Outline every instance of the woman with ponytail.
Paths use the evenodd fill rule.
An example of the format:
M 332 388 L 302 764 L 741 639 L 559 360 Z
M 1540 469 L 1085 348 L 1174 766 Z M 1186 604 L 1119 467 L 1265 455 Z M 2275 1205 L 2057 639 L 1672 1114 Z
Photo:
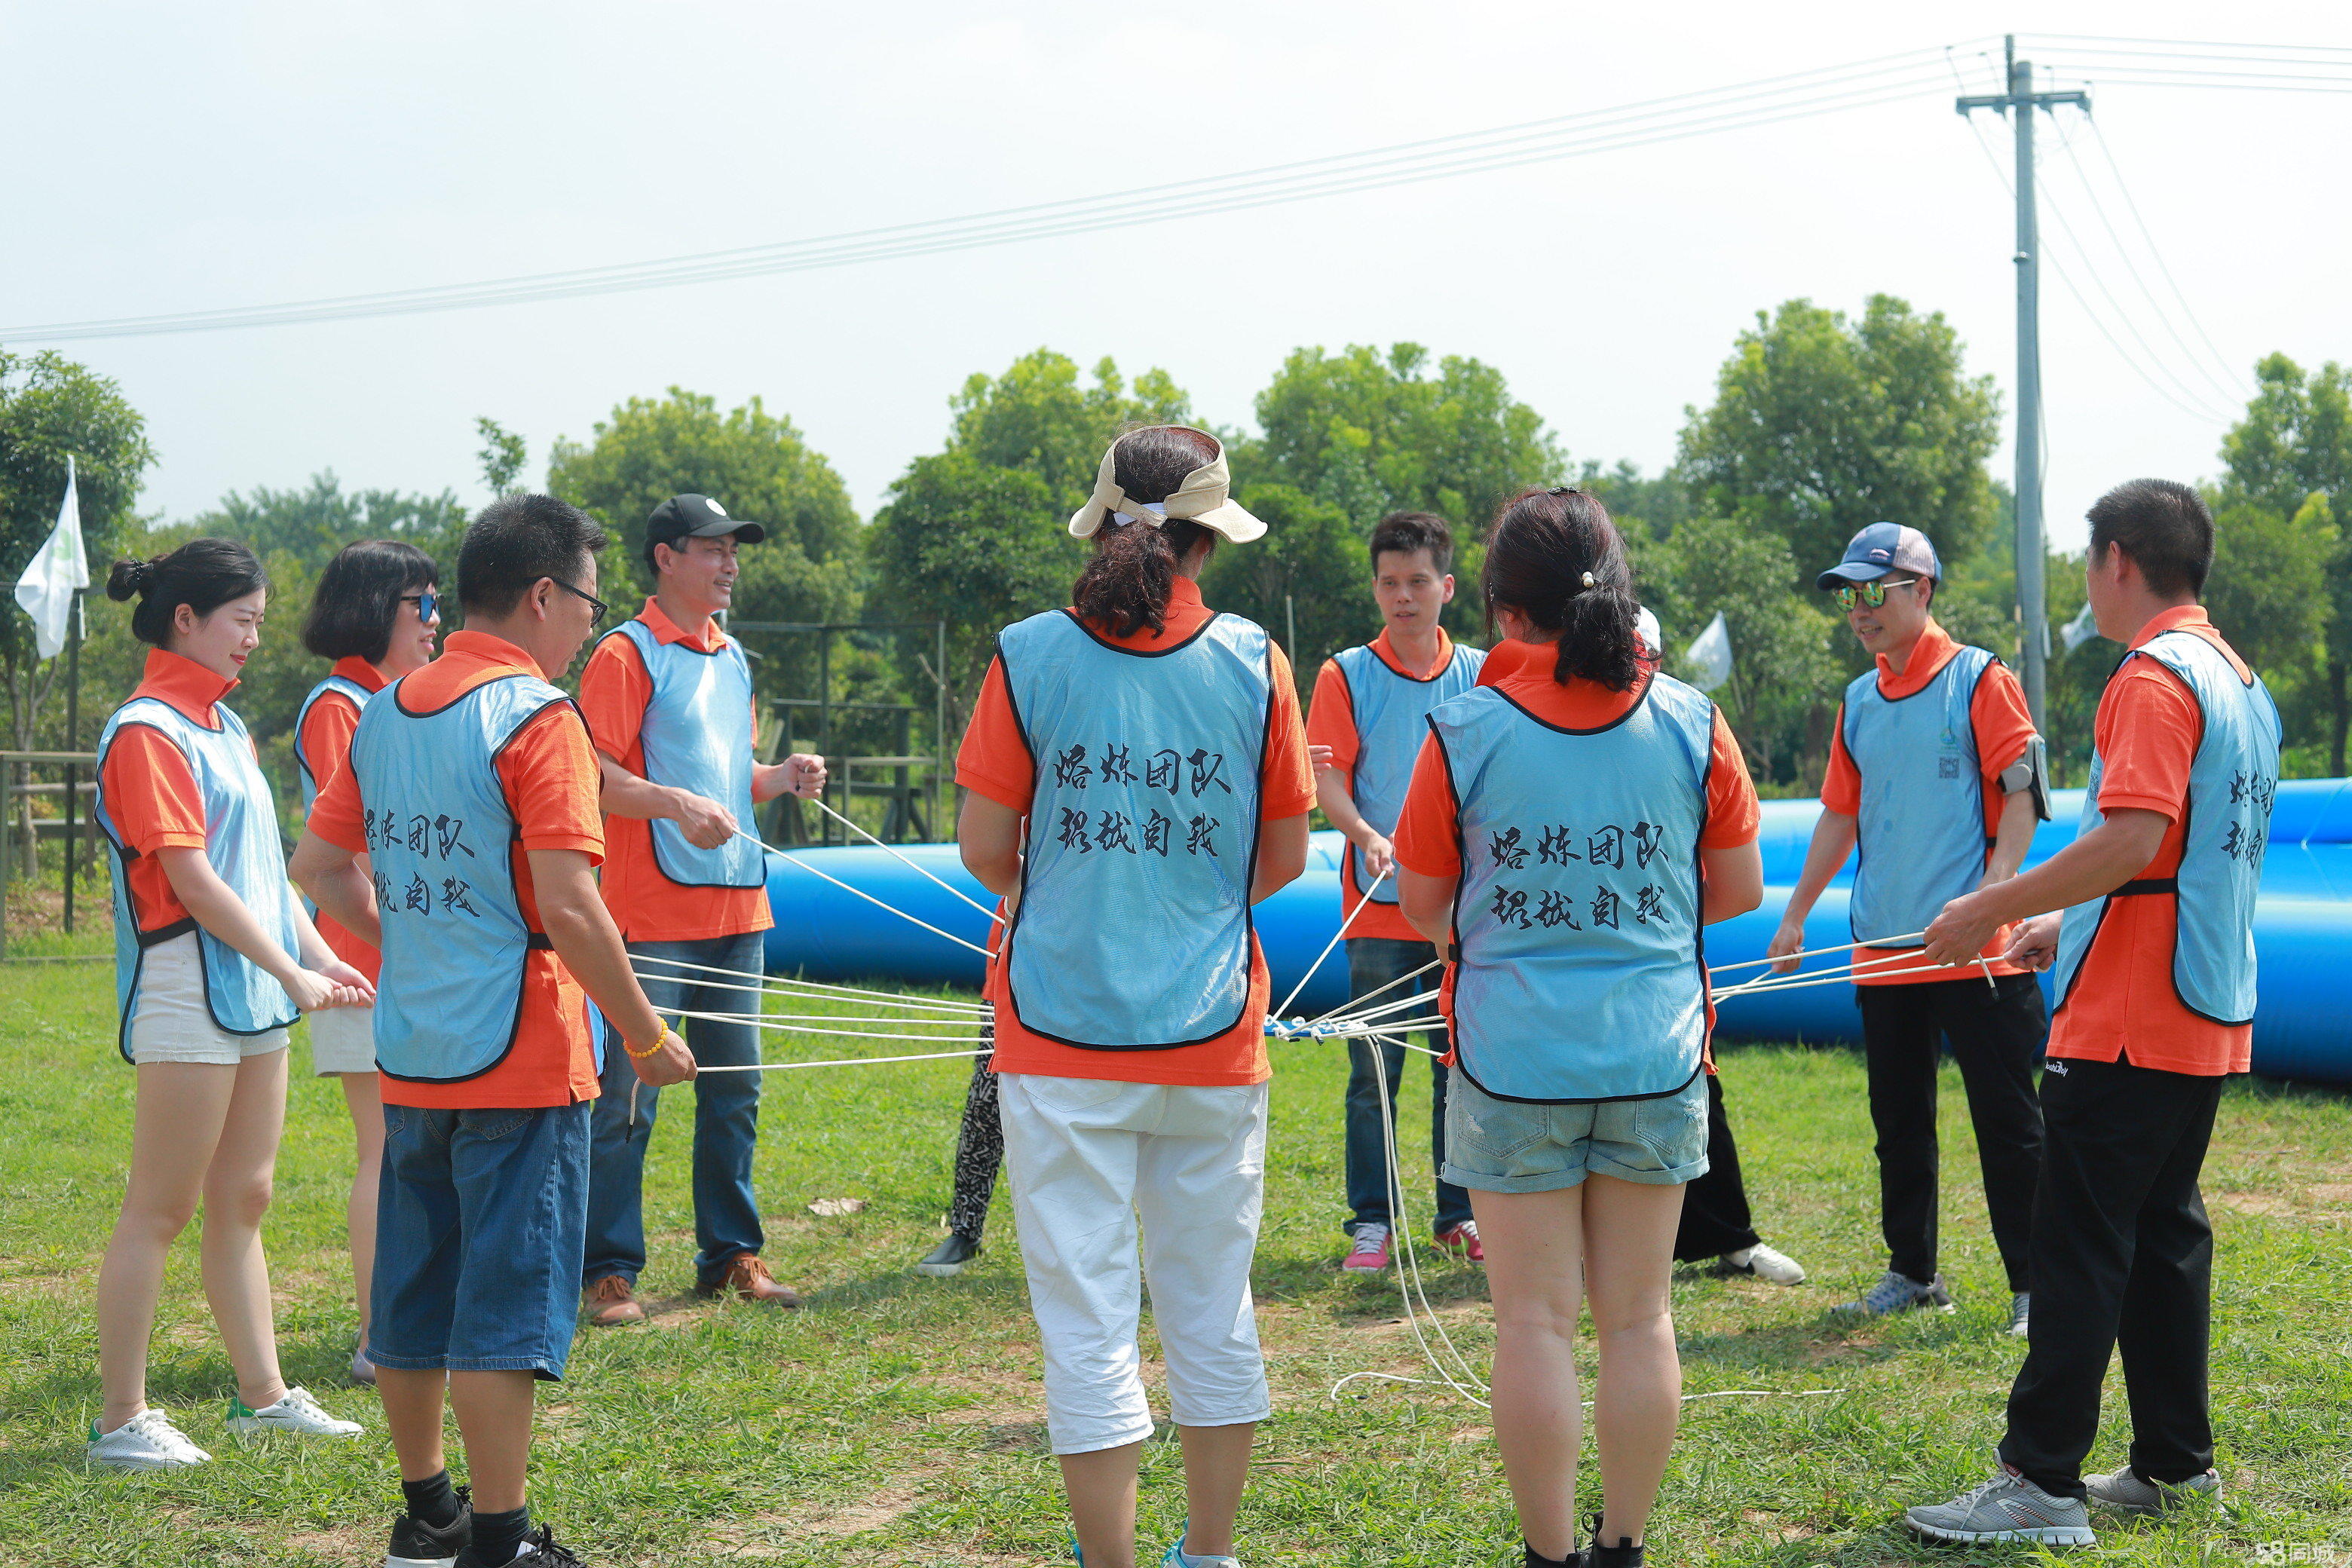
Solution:
M 1314 788 L 1289 663 L 1259 626 L 1205 607 L 1196 580 L 1214 547 L 1258 539 L 1265 526 L 1232 500 L 1223 447 L 1202 430 L 1156 426 L 1129 432 L 1113 445 L 1070 531 L 1095 543 L 1068 608 L 1004 628 L 959 755 L 961 858 L 978 879 L 1008 900 L 1008 925 L 989 969 L 999 1113 L 1024 1266 L 1043 1344 L 1049 1436 L 1061 1465 L 1084 1568 L 1133 1568 L 1139 1456 L 1154 1426 L 1139 1373 L 1138 1326 L 1142 1282 L 1148 1279 L 1184 1458 L 1189 1524 L 1162 1561 L 1175 1568 L 1234 1567 L 1232 1535 L 1255 1424 L 1271 1411 L 1248 1284 L 1262 1204 L 1269 1068 L 1263 1037 L 1269 982 L 1248 910 L 1304 869 Z
M 1757 799 L 1736 742 L 1706 697 L 1662 672 L 1643 643 L 1623 545 L 1600 500 L 1580 489 L 1527 490 L 1505 504 L 1491 531 L 1483 574 L 1489 628 L 1503 633 L 1472 690 L 1434 709 L 1394 840 L 1401 908 L 1451 960 L 1442 993 L 1453 1043 L 1444 1179 L 1471 1190 L 1496 1321 L 1492 1415 L 1530 1567 L 1635 1565 L 1678 1420 L 1680 1376 L 1667 1297 L 1683 1185 L 1706 1170 L 1708 997 L 1700 928 L 1755 908 L 1761 896 Z M 1594 1416 L 1605 1496 L 1588 1556 L 1577 1550 L 1576 1476 L 1581 1422 L 1574 1341 L 1580 1299 L 1591 1306 L 1601 1363 Z
M 280 1374 L 260 1222 L 268 1205 L 287 1091 L 287 1028 L 301 1012 L 366 1004 L 373 995 L 367 979 L 329 951 L 285 880 L 276 806 L 242 721 L 223 702 L 258 642 L 268 588 L 259 560 L 237 542 L 201 537 L 156 560 L 116 563 L 107 586 L 113 600 L 139 599 L 131 627 L 152 647 L 141 684 L 108 721 L 100 737 L 97 819 L 113 858 L 120 1053 L 138 1069 L 138 1089 L 128 1190 L 99 1276 L 99 1325 L 103 1410 L 89 1430 L 89 1461 L 117 1469 L 165 1469 L 202 1463 L 210 1458 L 144 1400 L 147 1350 L 170 1246 L 203 1205 L 203 1283 L 238 1384 L 224 1425 L 231 1433 L 352 1436 L 362 1427 L 333 1417 Z

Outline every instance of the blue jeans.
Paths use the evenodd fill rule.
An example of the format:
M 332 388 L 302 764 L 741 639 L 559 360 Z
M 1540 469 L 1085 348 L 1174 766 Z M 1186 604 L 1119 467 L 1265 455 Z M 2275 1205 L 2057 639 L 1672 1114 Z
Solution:
M 698 1285 L 714 1287 L 721 1283 L 734 1257 L 760 1252 L 765 1239 L 751 1182 L 761 1075 L 728 1071 L 696 1079 L 691 1184 L 698 1248 L 695 1262 Z M 634 1282 L 647 1263 L 642 1209 L 642 1173 L 661 1091 L 638 1083 L 634 1065 L 614 1039 L 604 1053 L 601 1096 L 594 1103 L 583 1289 L 614 1274 Z M 674 1019 L 677 1011 L 757 1013 L 761 997 L 741 989 L 763 972 L 763 934 L 755 932 L 689 941 L 630 942 L 627 949 L 639 966 L 645 993 L 656 1010 Z M 760 1030 L 751 1024 L 688 1019 L 682 1031 L 699 1067 L 747 1064 L 760 1060 Z M 643 961 L 667 958 L 739 973 L 732 976 Z M 631 1125 L 631 1089 L 635 1088 L 635 1127 Z
M 396 1370 L 530 1371 L 549 1381 L 562 1378 L 573 1334 L 587 1181 L 589 1105 L 527 1109 L 427 1109 L 386 1105 L 368 1355 L 379 1365 Z
M 1402 1044 L 1360 1038 L 1350 1042 L 1350 1069 L 1345 1106 L 1345 1169 L 1350 1227 L 1367 1223 L 1393 1224 L 1384 1144 L 1383 1120 L 1392 1131 L 1406 1053 Z M 1346 940 L 1352 997 L 1361 997 L 1435 960 L 1433 943 L 1367 936 Z M 1449 1072 L 1440 1060 L 1432 1058 L 1432 1148 L 1433 1170 L 1444 1170 Z M 1463 1188 L 1440 1179 L 1435 1184 L 1433 1228 L 1439 1233 L 1472 1217 L 1469 1196 Z M 1427 994 L 1433 1013 L 1440 972 L 1433 972 L 1381 993 L 1370 1005 Z M 1381 1049 L 1389 1092 L 1383 1104 L 1370 1051 Z M 1448 1044 L 1443 1027 L 1425 1033 L 1431 1047 L 1443 1050 Z M 1410 1008 L 1388 1016 L 1401 1019 L 1417 1014 Z

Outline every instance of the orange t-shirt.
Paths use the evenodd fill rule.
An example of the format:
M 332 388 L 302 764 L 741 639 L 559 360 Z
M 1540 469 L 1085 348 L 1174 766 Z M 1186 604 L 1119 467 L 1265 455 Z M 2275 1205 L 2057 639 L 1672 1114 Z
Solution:
M 296 736 L 298 762 L 308 768 L 321 791 L 346 766 L 351 742 L 362 714 L 359 706 L 348 695 L 331 688 L 312 703 Z M 320 910 L 314 913 L 314 923 L 330 951 L 373 981 L 378 977 L 382 957 L 378 950 Z M 372 693 L 387 683 L 374 666 L 358 657 L 348 657 L 335 662 L 330 673 L 357 683 Z
M 598 1086 L 584 994 L 552 950 L 534 949 L 526 952 L 519 1020 L 513 1043 L 500 1063 L 478 1076 L 458 1083 L 417 1083 L 379 1074 L 382 1097 L 389 1104 L 436 1109 L 520 1109 L 572 1104 L 596 1097 Z M 598 769 L 589 736 L 575 710 L 568 704 L 550 709 L 529 721 L 501 750 L 494 764 L 519 835 L 510 854 L 520 913 L 530 931 L 542 930 L 527 852 L 535 849 L 575 850 L 601 862 L 604 854 Z M 519 674 L 542 677 L 530 657 L 506 640 L 472 630 L 448 635 L 440 658 L 395 682 L 393 698 L 415 711 L 444 708 L 490 679 Z M 344 767 L 315 802 L 308 825 L 322 840 L 359 855 L 366 851 L 362 800 L 353 771 Z
M 1327 659 L 1319 668 L 1307 719 L 1308 744 L 1331 748 L 1331 767 L 1349 777 L 1352 794 L 1353 770 L 1360 754 L 1360 736 L 1356 726 L 1349 687 L 1337 661 Z M 1347 934 L 1420 942 L 1426 940 L 1406 921 L 1395 904 L 1371 900 L 1357 910 L 1363 892 L 1356 880 L 1354 854 L 1341 856 L 1342 919 L 1349 910 L 1358 910 Z M 1454 657 L 1454 645 L 1442 626 L 1435 662 L 1426 670 L 1409 669 L 1398 656 L 1385 627 L 1368 647 L 1385 665 L 1409 679 L 1429 679 L 1444 670 Z M 1392 884 L 1385 897 L 1393 895 Z
M 1048 1040 L 1022 1028 L 1013 1013 L 1001 955 L 990 963 L 985 993 L 995 1008 L 994 1071 L 1196 1087 L 1260 1083 L 1271 1076 L 1263 1031 L 1271 992 L 1263 954 L 1253 933 L 1248 995 L 1240 1023 L 1224 1035 L 1195 1045 L 1145 1052 L 1097 1051 Z M 1009 697 L 1001 658 L 991 663 L 958 755 L 957 783 L 1026 816 L 1034 796 L 1035 765 Z M 1305 815 L 1315 804 L 1306 737 L 1286 657 L 1271 642 L 1272 704 L 1261 772 L 1261 825 Z M 1118 638 L 1098 626 L 1093 634 L 1119 647 L 1149 650 L 1171 647 L 1187 639 L 1213 618 L 1192 580 L 1178 577 L 1164 612 L 1165 630 Z
M 1611 724 L 1629 711 L 1644 695 L 1651 665 L 1631 690 L 1620 692 L 1580 677 L 1562 684 L 1552 678 L 1554 648 L 1505 638 L 1489 650 L 1477 684 L 1494 687 L 1536 718 L 1564 729 L 1590 730 Z M 1394 839 L 1399 864 L 1420 875 L 1436 879 L 1455 878 L 1462 874 L 1457 806 L 1444 753 L 1433 734 L 1423 742 Z M 1705 849 L 1734 848 L 1755 841 L 1759 831 L 1760 805 L 1741 752 L 1718 708 L 1714 713 L 1705 822 L 1696 847 Z M 1454 965 L 1448 964 L 1440 993 L 1441 1010 L 1451 1019 Z M 1715 1011 L 1710 999 L 1707 1017 L 1711 1028 Z
M 2020 681 L 2004 664 L 1990 664 L 1972 693 L 1970 717 L 1983 784 L 1986 837 L 1991 838 L 1997 831 L 2005 798 L 1999 775 L 2023 757 L 2035 731 Z M 1900 700 L 1926 688 L 1959 650 L 1959 645 L 1932 618 L 1916 644 L 1905 670 L 1898 675 L 1882 655 L 1877 660 L 1879 691 L 1888 700 Z M 1843 741 L 1843 703 L 1832 728 L 1831 755 L 1820 794 L 1822 806 L 1846 816 L 1860 816 L 1862 786 L 1858 770 Z M 1874 975 L 1865 969 L 1853 976 L 1858 984 L 1902 984 L 1950 981 L 1956 974 L 1982 973 L 1984 970 L 1941 970 Z M 1887 971 L 1918 966 L 1917 949 L 1856 947 L 1853 955 L 1858 963 L 1881 963 Z M 2013 936 L 2014 926 L 1999 929 L 1982 951 L 1993 975 L 2017 974 L 2023 971 L 2000 958 Z
M 155 853 L 163 848 L 207 848 L 207 811 L 187 758 L 163 732 L 151 725 L 131 723 L 118 730 L 100 766 L 100 784 L 105 810 L 123 848 L 126 889 L 137 931 L 143 935 L 176 927 L 194 930 L 193 918 L 173 888 Z M 159 699 L 193 721 L 217 731 L 223 724 L 214 706 L 238 684 L 179 654 L 154 648 L 147 656 L 142 679 L 131 697 Z
M 608 851 L 600 892 L 625 938 L 636 941 L 685 941 L 765 931 L 774 924 L 765 889 L 681 886 L 661 872 L 653 849 L 650 822 L 608 815 L 605 820 Z M 597 750 L 634 774 L 645 773 L 641 732 L 645 713 L 653 698 L 653 681 L 635 644 L 626 636 L 607 634 L 593 648 L 579 684 L 579 702 Z M 681 643 L 707 655 L 727 645 L 727 637 L 711 623 L 699 634 L 682 632 L 650 597 L 638 617 L 662 644 Z M 752 715 L 754 736 L 758 726 L 756 700 Z
M 2110 900 L 2068 995 L 2053 1016 L 2046 1056 L 2111 1062 L 2126 1057 L 2133 1065 L 2194 1076 L 2216 1076 L 2250 1071 L 2252 1026 L 2219 1024 L 2190 1012 L 2177 994 L 2173 970 L 2178 910 L 2174 897 L 2132 896 Z M 2095 721 L 2095 746 L 2103 763 L 2099 808 L 2156 810 L 2170 819 L 2157 854 L 2135 879 L 2175 877 L 2183 855 L 2190 770 L 2203 732 L 2202 709 L 2186 682 L 2156 658 L 2129 658 L 2105 689 Z M 2136 649 L 2166 630 L 2188 630 L 2210 641 L 2243 676 L 2247 668 L 2197 605 L 2168 610 L 2149 622 L 2133 646 Z

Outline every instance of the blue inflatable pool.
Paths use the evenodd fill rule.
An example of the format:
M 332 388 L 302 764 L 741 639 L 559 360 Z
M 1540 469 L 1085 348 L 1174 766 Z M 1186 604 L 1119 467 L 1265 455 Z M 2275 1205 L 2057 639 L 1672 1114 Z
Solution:
M 2352 779 L 2284 782 L 2278 793 L 2254 929 L 2262 974 L 2252 1061 L 2257 1072 L 2285 1079 L 2352 1084 Z M 974 943 L 985 942 L 987 921 L 971 909 L 880 848 L 864 847 L 804 850 L 770 858 L 769 891 L 777 923 L 766 944 L 770 972 L 845 983 L 864 975 L 923 984 L 980 985 L 981 958 L 787 862 L 798 858 L 931 925 Z M 1256 922 L 1279 1002 L 1328 942 L 1340 917 L 1339 834 L 1317 834 L 1304 876 L 1257 907 Z M 1760 843 L 1767 891 L 1759 910 L 1707 930 L 1707 958 L 1717 964 L 1761 958 L 1801 864 L 1818 805 L 1807 800 L 1765 803 Z M 1861 1021 L 1849 987 L 1824 985 L 1779 994 L 1733 998 L 1722 1005 L 1718 1034 L 1728 1039 L 1857 1041 Z M 1311 1016 L 1348 1001 L 1344 953 L 1336 952 L 1315 973 L 1290 1010 Z M 1848 868 L 1820 900 L 1807 925 L 1808 948 L 1845 941 Z M 962 868 L 952 845 L 900 846 L 900 853 L 984 904 L 990 900 Z M 2041 826 L 2027 864 L 2047 858 L 2074 837 L 2082 792 L 2070 790 L 2053 797 L 2054 820 Z

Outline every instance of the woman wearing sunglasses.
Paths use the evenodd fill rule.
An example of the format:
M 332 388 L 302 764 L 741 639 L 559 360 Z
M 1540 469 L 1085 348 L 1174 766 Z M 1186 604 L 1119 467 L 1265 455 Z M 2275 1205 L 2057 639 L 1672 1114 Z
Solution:
M 300 636 L 310 653 L 334 661 L 331 673 L 310 692 L 298 714 L 294 748 L 306 816 L 320 792 L 345 765 L 362 707 L 375 691 L 434 659 L 439 623 L 436 566 L 425 552 L 399 541 L 368 540 L 347 545 L 331 559 L 321 575 Z M 373 1044 L 373 1009 L 362 1005 L 312 1014 L 310 1027 L 315 1075 L 338 1077 L 353 1123 L 358 1158 L 347 1205 L 347 1223 L 362 1327 L 350 1368 L 354 1382 L 374 1384 L 374 1370 L 367 1356 L 369 1302 L 383 1129 Z M 382 961 L 376 949 L 322 912 L 314 915 L 320 934 L 338 957 L 375 982 Z

